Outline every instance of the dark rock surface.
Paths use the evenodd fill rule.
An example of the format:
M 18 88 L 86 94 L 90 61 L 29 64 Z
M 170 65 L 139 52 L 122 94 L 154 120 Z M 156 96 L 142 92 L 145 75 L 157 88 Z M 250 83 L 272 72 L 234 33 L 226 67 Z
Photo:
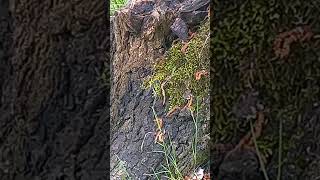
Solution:
M 178 18 L 176 18 L 174 22 L 170 27 L 173 33 L 174 34 L 181 39 L 181 40 L 186 41 L 187 39 L 189 28 L 191 29 L 200 24 L 208 15 L 208 11 L 210 0 L 186 0 L 179 4 L 180 9 L 177 9 Z
M 122 175 L 127 173 L 134 179 L 155 179 L 147 174 L 152 174 L 153 170 L 159 170 L 160 165 L 163 161 L 164 155 L 160 153 L 152 152 L 162 150 L 160 146 L 155 143 L 155 135 L 156 127 L 152 107 L 154 107 L 158 116 L 163 118 L 165 131 L 172 141 L 178 157 L 181 160 L 179 165 L 184 173 L 189 172 L 192 159 L 190 152 L 194 125 L 189 112 L 181 112 L 171 118 L 164 118 L 165 113 L 165 108 L 160 100 L 155 98 L 151 89 L 143 89 L 142 86 L 143 79 L 150 75 L 153 64 L 163 58 L 166 48 L 166 44 L 171 43 L 172 34 L 170 27 L 175 19 L 178 15 L 176 9 L 180 4 L 163 3 L 159 1 L 153 7 L 152 11 L 148 10 L 147 12 L 135 13 L 139 7 L 151 7 L 143 1 L 141 4 L 136 4 L 134 9 L 126 8 L 116 13 L 113 23 L 114 23 L 115 51 L 112 61 L 112 77 L 111 100 L 112 104 L 111 109 L 111 179 L 119 179 Z M 122 163 L 126 167 L 120 166 Z
M 68 180 L 74 179 L 89 180 L 108 179 L 107 170 L 109 166 L 108 135 L 108 96 L 107 89 L 101 79 L 102 74 L 105 70 L 106 52 L 109 48 L 109 34 L 106 28 L 106 14 L 104 1 L 37 1 L 33 0 L 27 1 L 1 1 L 0 2 L 0 94 L 1 98 L 0 109 L 0 180 Z

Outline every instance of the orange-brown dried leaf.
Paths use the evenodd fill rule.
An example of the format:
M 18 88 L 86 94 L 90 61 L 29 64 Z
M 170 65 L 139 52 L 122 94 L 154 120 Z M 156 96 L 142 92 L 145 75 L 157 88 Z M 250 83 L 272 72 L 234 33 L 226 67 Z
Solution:
M 189 33 L 190 35 L 189 39 L 191 39 L 195 36 L 196 36 L 197 33 L 196 32 L 192 32 L 190 31 Z
M 181 51 L 183 54 L 186 54 L 189 44 L 190 43 L 186 43 L 182 46 Z
M 158 137 L 158 142 L 163 143 L 164 141 L 164 135 L 165 134 L 161 133 L 160 134 Z
M 273 46 L 273 50 L 274 50 L 276 57 L 283 58 L 288 56 L 290 52 L 290 47 L 292 43 L 300 41 L 299 42 L 309 41 L 313 36 L 314 35 L 312 31 L 310 26 L 300 26 L 288 31 L 281 33 L 275 38 Z
M 172 115 L 173 114 L 177 111 L 181 109 L 179 106 L 175 106 L 166 114 L 167 115 L 165 116 L 170 118 Z
M 163 143 L 164 141 L 164 133 L 162 131 L 158 130 L 156 134 L 155 140 L 155 144 L 157 142 Z
M 191 95 L 190 98 L 187 103 L 184 107 L 185 108 L 186 108 L 190 109 L 192 105 L 193 101 L 193 97 Z
M 196 80 L 200 80 L 202 76 L 208 76 L 209 72 L 205 70 L 202 70 L 195 73 L 195 78 Z

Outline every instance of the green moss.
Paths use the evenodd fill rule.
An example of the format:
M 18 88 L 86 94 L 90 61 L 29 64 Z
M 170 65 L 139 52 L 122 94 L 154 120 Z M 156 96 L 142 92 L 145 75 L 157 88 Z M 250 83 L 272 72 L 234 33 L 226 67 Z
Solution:
M 190 40 L 186 54 L 181 51 L 182 46 L 184 45 L 180 42 L 175 43 L 168 52 L 167 56 L 165 57 L 164 61 L 155 64 L 154 68 L 154 72 L 152 76 L 144 82 L 144 87 L 149 88 L 153 87 L 155 91 L 158 96 L 162 96 L 161 84 L 167 81 L 164 87 L 166 99 L 169 101 L 169 110 L 175 106 L 181 106 L 185 105 L 186 101 L 183 97 L 183 94 L 189 89 L 194 97 L 208 97 L 209 83 L 209 77 L 203 77 L 199 80 L 195 80 L 195 73 L 201 70 L 205 70 L 209 71 L 209 21 L 206 21 L 200 28 L 195 36 Z
M 126 5 L 127 1 L 128 0 L 111 0 L 110 3 L 109 9 L 110 11 L 110 15 L 113 15 L 115 11 L 119 10 L 120 9 Z

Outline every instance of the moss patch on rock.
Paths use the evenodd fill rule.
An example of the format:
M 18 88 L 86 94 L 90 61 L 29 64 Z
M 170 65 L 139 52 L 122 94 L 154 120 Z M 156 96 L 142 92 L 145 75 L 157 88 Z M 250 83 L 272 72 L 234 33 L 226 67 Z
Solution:
M 194 97 L 203 98 L 209 98 L 209 78 L 202 76 L 201 80 L 196 80 L 195 75 L 198 71 L 204 70 L 209 71 L 209 47 L 210 37 L 209 22 L 207 19 L 204 24 L 198 30 L 193 38 L 188 42 L 188 46 L 185 53 L 182 49 L 184 45 L 183 43 L 179 41 L 174 43 L 168 52 L 164 59 L 154 65 L 154 71 L 153 75 L 144 81 L 144 88 L 154 88 L 157 95 L 163 98 L 163 92 L 165 92 L 165 97 L 169 104 L 169 110 L 176 106 L 181 106 L 185 105 L 186 101 L 183 97 L 183 94 L 189 89 Z M 166 82 L 162 89 L 161 85 Z

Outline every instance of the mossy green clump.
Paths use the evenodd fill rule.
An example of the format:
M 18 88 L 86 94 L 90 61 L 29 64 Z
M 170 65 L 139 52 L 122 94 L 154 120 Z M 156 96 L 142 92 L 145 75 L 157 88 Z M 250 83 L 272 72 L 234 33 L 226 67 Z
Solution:
M 209 46 L 210 38 L 209 21 L 207 20 L 199 29 L 194 37 L 189 41 L 187 50 L 185 53 L 181 50 L 184 45 L 180 42 L 173 44 L 164 60 L 164 61 L 156 63 L 154 67 L 154 72 L 152 76 L 145 80 L 144 85 L 145 88 L 154 88 L 157 96 L 163 97 L 163 91 L 164 89 L 166 99 L 169 103 L 169 110 L 176 106 L 182 106 L 186 104 L 186 100 L 183 98 L 183 94 L 189 89 L 194 97 L 203 98 L 209 98 L 209 77 L 202 76 L 200 80 L 196 80 L 195 76 L 196 72 L 203 70 L 209 71 Z M 162 91 L 161 85 L 166 81 Z
M 115 13 L 114 12 L 120 9 L 126 5 L 127 1 L 128 0 L 112 0 L 110 1 L 109 12 L 111 16 Z

